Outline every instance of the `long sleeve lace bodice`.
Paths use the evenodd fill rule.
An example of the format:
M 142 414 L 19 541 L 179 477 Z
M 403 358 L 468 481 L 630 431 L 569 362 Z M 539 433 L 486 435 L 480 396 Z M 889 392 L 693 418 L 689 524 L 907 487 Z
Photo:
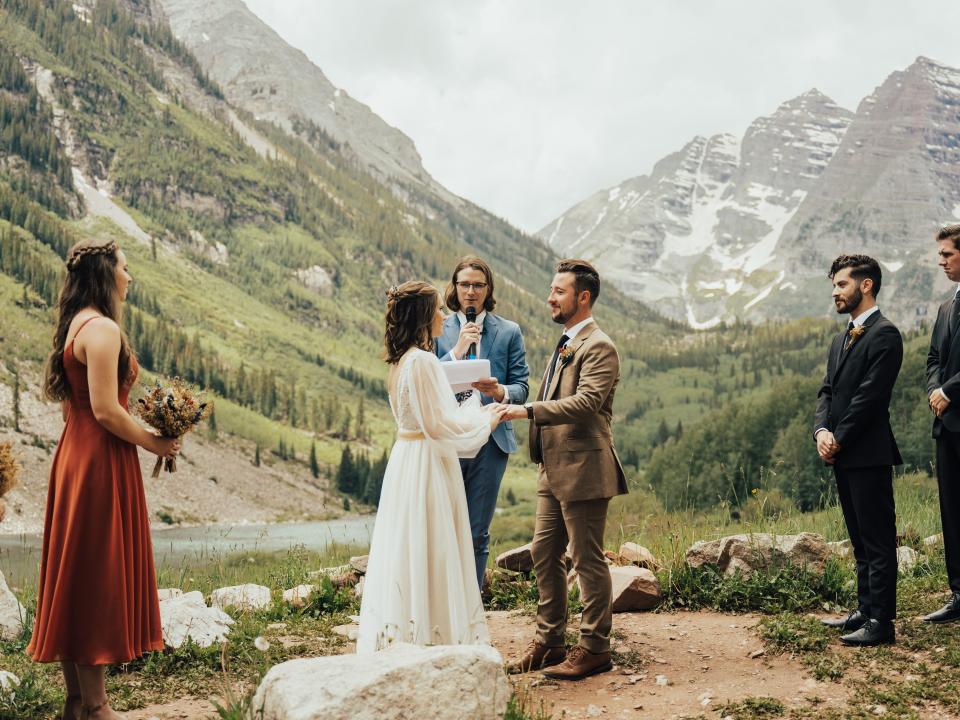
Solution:
M 435 355 L 421 350 L 415 350 L 403 360 L 398 372 L 395 396 L 391 396 L 390 401 L 399 430 L 403 432 L 418 432 L 424 435 L 425 440 L 441 450 L 457 453 L 468 453 L 481 448 L 490 436 L 489 415 L 483 408 L 470 405 L 458 406 L 451 388 Z

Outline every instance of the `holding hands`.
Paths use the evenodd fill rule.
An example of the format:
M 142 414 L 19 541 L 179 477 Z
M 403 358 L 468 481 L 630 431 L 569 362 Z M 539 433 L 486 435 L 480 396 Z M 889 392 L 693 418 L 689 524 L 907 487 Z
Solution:
M 510 406 L 497 403 L 493 403 L 483 407 L 490 414 L 490 431 L 493 432 L 501 422 L 508 418 L 506 416 L 510 410 Z

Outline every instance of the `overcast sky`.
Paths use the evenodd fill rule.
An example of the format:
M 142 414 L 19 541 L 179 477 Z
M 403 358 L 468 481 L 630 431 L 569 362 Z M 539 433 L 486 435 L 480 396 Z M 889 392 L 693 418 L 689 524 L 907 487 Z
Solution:
M 450 190 L 472 200 L 532 233 L 595 191 L 649 171 L 655 162 L 696 136 L 728 131 L 740 136 L 755 117 L 772 113 L 780 103 L 815 87 L 851 110 L 893 71 L 907 67 L 920 55 L 960 68 L 960 2 L 939 0 L 908 4 L 889 0 L 726 1 L 660 0 L 406 0 L 245 0 L 250 8 L 292 45 L 302 50 L 338 85 L 413 139 L 429 172 Z

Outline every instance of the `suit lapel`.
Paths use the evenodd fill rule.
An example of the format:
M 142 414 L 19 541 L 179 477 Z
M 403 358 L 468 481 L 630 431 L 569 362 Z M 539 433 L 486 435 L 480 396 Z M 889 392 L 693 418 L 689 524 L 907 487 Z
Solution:
M 454 313 L 444 321 L 444 339 L 448 349 L 446 354 L 450 352 L 455 345 L 459 337 L 460 324 L 458 316 Z
M 838 360 L 834 379 L 838 377 L 848 358 L 867 339 L 866 334 L 873 325 L 883 316 L 879 310 L 874 313 L 863 323 L 863 327 L 866 328 L 866 332 L 849 348 L 845 352 L 843 349 L 846 339 L 846 333 L 844 333 L 844 339 L 839 343 L 840 347 L 840 355 Z
M 567 363 L 563 363 L 558 358 L 558 366 L 555 370 L 545 399 L 551 399 L 554 395 L 559 384 L 559 379 L 564 369 L 572 360 L 572 358 L 597 327 L 596 322 L 591 322 L 581 329 L 575 338 L 566 345 L 573 352 Z
M 482 359 L 488 359 L 500 328 L 499 323 L 496 317 L 488 312 L 484 320 L 484 324 L 481 339 L 479 357 Z

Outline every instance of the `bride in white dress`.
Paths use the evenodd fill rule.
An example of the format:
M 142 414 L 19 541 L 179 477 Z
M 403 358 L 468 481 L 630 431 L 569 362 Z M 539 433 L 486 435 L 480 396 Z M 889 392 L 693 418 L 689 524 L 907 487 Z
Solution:
M 441 335 L 443 320 L 439 292 L 426 282 L 410 281 L 388 291 L 385 340 L 387 361 L 391 366 L 388 383 L 390 403 L 399 430 L 384 476 L 365 579 L 357 641 L 357 653 L 371 653 L 397 641 L 423 645 L 489 643 L 489 638 L 476 575 L 471 532 L 458 453 L 470 454 L 484 445 L 505 409 L 503 405 L 459 405 L 433 351 L 433 338 Z

